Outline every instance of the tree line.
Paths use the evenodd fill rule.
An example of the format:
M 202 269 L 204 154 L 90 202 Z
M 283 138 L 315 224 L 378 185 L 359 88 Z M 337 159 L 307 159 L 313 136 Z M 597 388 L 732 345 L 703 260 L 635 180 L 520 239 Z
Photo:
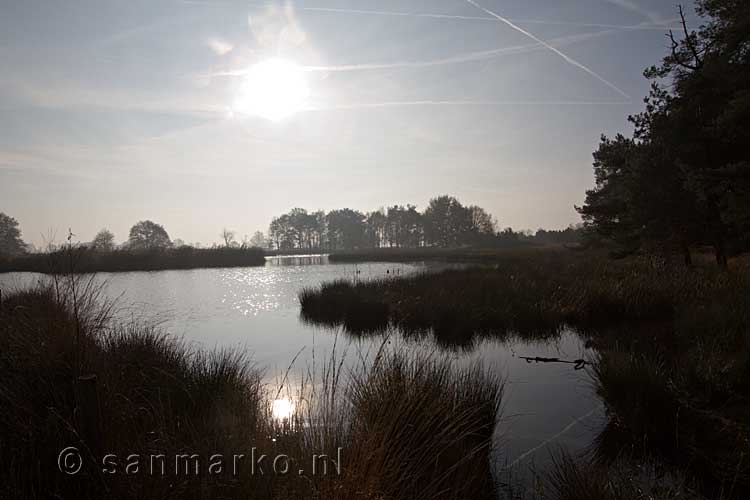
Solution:
M 348 208 L 310 212 L 301 208 L 293 208 L 289 212 L 273 218 L 268 229 L 267 246 L 276 250 L 326 250 L 330 251 L 360 249 L 437 247 L 452 248 L 465 246 L 480 247 L 491 247 L 518 244 L 525 242 L 548 243 L 573 243 L 578 241 L 581 231 L 574 227 L 559 231 L 516 232 L 509 227 L 498 232 L 496 219 L 481 207 L 473 205 L 466 206 L 453 196 L 443 195 L 431 199 L 427 207 L 421 213 L 415 205 L 396 205 L 370 212 L 363 212 Z
M 643 73 L 651 82 L 651 90 L 645 100 L 645 111 L 628 118 L 634 127 L 632 136 L 602 137 L 594 158 L 595 187 L 586 193 L 585 205 L 578 208 L 590 238 L 614 242 L 624 254 L 646 249 L 682 253 L 687 264 L 691 263 L 691 248 L 710 246 L 720 267 L 727 268 L 727 256 L 747 250 L 750 246 L 750 74 L 750 3 L 745 0 L 698 0 L 697 11 L 704 23 L 696 30 L 688 29 L 683 10 L 679 9 L 682 27 L 680 34 L 668 33 L 670 50 L 659 65 L 648 69 Z
M 426 209 L 420 213 L 414 205 L 398 205 L 366 213 L 348 208 L 335 210 L 326 213 L 322 211 L 309 212 L 305 209 L 295 208 L 271 221 L 267 235 L 260 231 L 238 242 L 235 231 L 225 228 L 219 233 L 220 243 L 214 243 L 211 248 L 224 247 L 238 249 L 261 248 L 277 251 L 303 250 L 326 251 L 379 248 L 458 247 L 464 246 L 491 247 L 527 244 L 570 244 L 579 242 L 582 234 L 580 226 L 571 226 L 563 230 L 515 231 L 509 227 L 498 231 L 496 220 L 481 207 L 462 205 L 455 197 L 444 195 L 432 199 Z M 179 239 L 172 240 L 163 225 L 145 219 L 133 225 L 129 231 L 128 239 L 117 245 L 113 232 L 106 228 L 99 231 L 91 241 L 75 245 L 96 252 L 130 251 L 137 252 L 163 249 L 200 248 L 198 243 L 190 245 Z M 23 241 L 17 220 L 0 212 L 0 257 L 14 257 L 38 251 Z M 49 252 L 56 251 L 58 247 L 50 243 L 45 250 Z
M 144 220 L 133 225 L 130 230 L 128 240 L 120 245 L 116 245 L 114 233 L 106 228 L 100 230 L 90 242 L 76 245 L 95 251 L 110 252 L 117 250 L 132 250 L 136 251 L 162 249 L 186 246 L 181 240 L 172 241 L 164 227 L 150 220 Z M 0 255 L 12 257 L 32 252 L 33 248 L 23 241 L 18 221 L 12 217 L 0 212 Z M 57 246 L 51 241 L 46 249 L 49 251 L 57 250 Z

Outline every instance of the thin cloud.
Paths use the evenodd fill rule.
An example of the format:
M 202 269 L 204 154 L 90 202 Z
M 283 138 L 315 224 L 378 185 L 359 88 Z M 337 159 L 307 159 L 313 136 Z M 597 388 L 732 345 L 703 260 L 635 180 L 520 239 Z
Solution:
M 222 56 L 230 52 L 234 49 L 234 46 L 230 43 L 224 40 L 217 38 L 212 38 L 206 41 L 206 43 L 211 50 L 218 55 Z
M 409 12 L 386 11 L 372 10 L 318 7 L 303 7 L 299 10 L 318 12 L 371 15 L 383 16 L 406 17 L 418 17 L 425 18 L 496 22 L 497 18 L 486 16 L 473 16 L 446 14 Z M 661 21 L 652 23 L 642 23 L 634 26 L 595 23 L 587 23 L 563 21 L 528 19 L 509 19 L 516 23 L 527 24 L 558 25 L 582 27 L 613 28 L 631 30 L 663 30 L 664 27 Z
M 606 2 L 617 6 L 621 8 L 638 14 L 657 26 L 664 28 L 665 21 L 661 19 L 661 16 L 657 13 L 643 8 L 630 0 L 605 0 Z
M 506 18 L 478 4 L 473 0 L 465 0 L 470 4 L 490 15 L 522 34 L 542 45 L 556 54 L 568 63 L 582 70 L 603 83 L 624 97 L 630 100 L 630 96 L 614 84 L 579 62 L 571 58 L 549 43 L 541 39 L 529 32 L 518 26 Z
M 208 119 L 226 115 L 225 110 L 212 103 L 208 97 L 189 94 L 174 96 L 153 95 L 109 89 L 91 88 L 80 82 L 55 81 L 55 85 L 42 85 L 30 80 L 0 80 L 0 83 L 6 84 L 7 93 L 19 102 L 39 108 L 65 110 L 101 110 L 181 115 L 188 117 Z

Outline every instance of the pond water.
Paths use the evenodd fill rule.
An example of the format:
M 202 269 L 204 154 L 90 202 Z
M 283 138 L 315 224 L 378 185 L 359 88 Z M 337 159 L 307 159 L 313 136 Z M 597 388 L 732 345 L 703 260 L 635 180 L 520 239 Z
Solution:
M 257 364 L 264 368 L 269 384 L 278 381 L 296 356 L 290 372 L 292 378 L 300 376 L 311 363 L 313 354 L 320 359 L 329 356 L 334 347 L 338 353 L 346 351 L 348 359 L 355 360 L 360 354 L 375 351 L 383 339 L 351 339 L 344 332 L 306 325 L 299 317 L 298 291 L 334 279 L 361 279 L 390 277 L 441 269 L 447 265 L 423 263 L 405 264 L 382 263 L 332 264 L 323 256 L 269 258 L 265 267 L 98 274 L 96 279 L 105 281 L 106 295 L 117 299 L 119 318 L 159 323 L 167 331 L 197 345 L 208 348 L 234 347 L 248 350 Z M 506 378 L 502 417 L 496 433 L 499 468 L 516 465 L 523 471 L 530 462 L 541 470 L 549 462 L 550 452 L 561 447 L 575 453 L 586 449 L 604 425 L 603 406 L 595 394 L 588 370 L 575 370 L 572 364 L 526 362 L 520 356 L 557 358 L 571 360 L 593 356 L 576 333 L 568 330 L 553 342 L 504 341 L 485 339 L 476 342 L 469 348 L 451 350 L 446 353 L 462 364 L 478 360 Z M 5 293 L 14 288 L 31 285 L 44 277 L 31 273 L 0 274 L 0 287 Z M 427 338 L 420 340 L 395 340 L 399 348 L 437 350 L 442 349 Z

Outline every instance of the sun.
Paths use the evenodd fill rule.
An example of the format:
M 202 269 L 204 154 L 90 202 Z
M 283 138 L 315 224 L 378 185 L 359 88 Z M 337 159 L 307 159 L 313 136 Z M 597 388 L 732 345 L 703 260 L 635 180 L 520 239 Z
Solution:
M 293 415 L 297 406 L 289 398 L 283 398 L 274 400 L 272 407 L 272 414 L 274 418 L 280 421 L 289 420 Z
M 306 106 L 310 92 L 307 82 L 305 72 L 299 65 L 282 59 L 268 59 L 249 67 L 240 86 L 231 110 L 236 114 L 253 115 L 274 121 L 278 121 L 303 110 Z

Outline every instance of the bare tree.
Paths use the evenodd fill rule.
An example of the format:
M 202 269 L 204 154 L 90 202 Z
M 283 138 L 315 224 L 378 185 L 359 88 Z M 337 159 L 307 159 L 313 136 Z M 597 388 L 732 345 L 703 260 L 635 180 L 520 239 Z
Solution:
M 249 245 L 254 247 L 263 248 L 267 247 L 267 240 L 265 234 L 261 231 L 256 231 L 252 237 L 249 241 Z
M 223 239 L 225 247 L 232 247 L 236 245 L 235 238 L 236 232 L 225 228 L 221 231 L 221 238 Z

